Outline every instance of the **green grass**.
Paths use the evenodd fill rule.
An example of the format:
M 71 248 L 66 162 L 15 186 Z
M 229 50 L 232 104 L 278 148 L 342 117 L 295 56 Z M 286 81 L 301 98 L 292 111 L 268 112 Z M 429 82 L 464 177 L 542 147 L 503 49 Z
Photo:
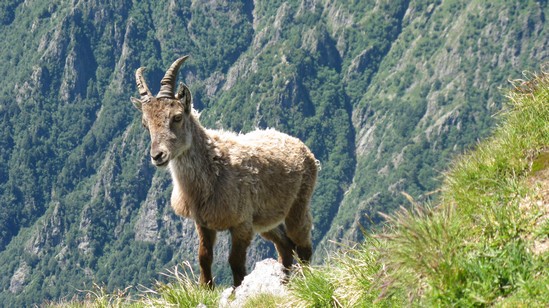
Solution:
M 287 300 L 283 297 L 269 294 L 259 294 L 261 295 L 254 296 L 248 299 L 242 308 L 273 308 L 282 306 Z
M 130 286 L 124 290 L 119 290 L 113 293 L 106 292 L 105 288 L 98 285 L 94 285 L 94 290 L 81 291 L 85 296 L 84 300 L 79 300 L 63 301 L 55 303 L 46 303 L 44 307 L 73 308 L 95 308 L 118 307 L 145 307 L 145 305 L 134 300 L 132 300 L 128 293 L 131 288 Z
M 200 286 L 198 282 L 198 278 L 192 270 L 190 264 L 185 263 L 185 270 L 181 273 L 177 266 L 166 274 L 171 282 L 165 283 L 157 282 L 155 288 L 143 291 L 142 294 L 144 295 L 142 300 L 148 307 L 164 307 L 169 306 L 194 308 L 201 304 L 203 304 L 209 307 L 217 306 L 220 293 L 223 288 L 217 288 L 213 291 L 206 287 Z
M 341 307 L 341 303 L 335 295 L 335 291 L 336 287 L 326 271 L 316 269 L 309 267 L 302 267 L 297 275 L 293 279 L 290 288 L 295 296 L 302 302 L 314 307 Z
M 334 252 L 324 266 L 298 267 L 288 285 L 291 294 L 285 297 L 262 295 L 250 299 L 244 307 L 398 307 L 402 306 L 433 307 L 472 307 L 477 306 L 518 307 L 545 306 L 549 300 L 549 250 L 534 252 L 535 241 L 549 241 L 548 177 L 549 159 L 549 74 L 542 73 L 521 81 L 515 81 L 513 90 L 509 92 L 507 109 L 499 115 L 501 121 L 493 136 L 456 160 L 446 174 L 439 200 L 434 204 L 420 204 L 404 193 L 411 205 L 385 217 L 387 221 L 382 232 L 367 236 L 365 242 Z M 82 304 L 59 305 L 64 307 L 160 306 L 195 307 L 199 304 L 216 307 L 220 291 L 212 291 L 199 287 L 191 270 L 181 273 L 176 269 L 169 273 L 171 283 L 158 283 L 154 290 L 141 290 L 136 300 L 128 300 L 124 293 L 109 295 L 101 291 L 88 293 L 90 300 Z
M 190 307 L 194 308 L 202 304 L 208 307 L 217 307 L 222 287 L 215 290 L 200 286 L 197 277 L 188 263 L 183 263 L 182 270 L 177 266 L 163 274 L 168 278 L 169 282 L 167 283 L 157 281 L 153 289 L 141 287 L 138 290 L 137 294 L 130 294 L 130 288 L 112 293 L 106 292 L 104 288 L 96 285 L 94 290 L 82 291 L 85 296 L 84 301 L 78 300 L 45 305 L 50 307 L 77 308 L 81 307 L 90 308 L 123 307 L 133 307 L 137 308 L 146 307 Z

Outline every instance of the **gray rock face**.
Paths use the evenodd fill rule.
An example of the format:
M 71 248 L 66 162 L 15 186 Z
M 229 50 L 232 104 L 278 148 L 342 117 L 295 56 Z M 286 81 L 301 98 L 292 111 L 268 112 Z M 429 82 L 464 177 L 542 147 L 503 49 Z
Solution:
M 288 292 L 284 284 L 287 277 L 284 271 L 284 267 L 274 259 L 269 258 L 259 262 L 257 262 L 253 271 L 245 277 L 241 285 L 235 289 L 229 288 L 223 291 L 219 302 L 221 307 L 225 308 L 234 307 L 242 307 L 247 300 L 252 297 L 261 294 L 273 294 L 279 296 L 283 296 Z
M 16 294 L 22 291 L 27 281 L 27 278 L 29 274 L 30 270 L 30 269 L 26 262 L 23 261 L 20 266 L 15 272 L 12 277 L 10 281 L 10 285 L 9 290 L 12 293 Z

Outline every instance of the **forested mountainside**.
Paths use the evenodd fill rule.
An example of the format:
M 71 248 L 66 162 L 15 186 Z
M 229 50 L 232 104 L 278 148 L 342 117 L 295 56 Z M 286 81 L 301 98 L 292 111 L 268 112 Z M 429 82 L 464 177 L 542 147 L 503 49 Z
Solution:
M 179 55 L 192 55 L 182 68 L 181 79 L 189 85 L 204 126 L 246 132 L 258 128 L 273 127 L 298 137 L 309 145 L 323 166 L 312 203 L 317 262 L 321 262 L 334 241 L 360 240 L 361 231 L 381 222 L 378 212 L 390 212 L 405 202 L 403 191 L 420 200 L 431 197 L 449 160 L 491 131 L 506 79 L 521 77 L 522 70 L 536 70 L 549 59 L 549 37 L 546 23 L 547 1 L 369 1 L 307 0 L 285 1 L 123 1 L 74 1 L 10 0 L 0 3 L 0 62 L 0 214 L 0 305 L 41 303 L 45 300 L 71 296 L 96 282 L 110 289 L 152 282 L 163 269 L 184 260 L 195 260 L 196 239 L 193 222 L 176 217 L 168 205 L 171 184 L 167 172 L 154 170 L 148 159 L 149 138 L 128 98 L 137 95 L 134 76 L 136 68 L 147 65 L 146 79 L 155 94 L 164 71 Z M 227 277 L 226 236 L 219 239 L 215 266 L 219 282 Z M 250 263 L 274 253 L 272 246 L 257 238 L 249 252 Z

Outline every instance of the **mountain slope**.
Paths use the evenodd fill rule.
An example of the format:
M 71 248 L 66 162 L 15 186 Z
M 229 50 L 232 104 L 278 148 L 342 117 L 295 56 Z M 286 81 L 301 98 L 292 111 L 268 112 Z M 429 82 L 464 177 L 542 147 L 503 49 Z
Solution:
M 521 71 L 515 65 L 522 62 L 525 70 L 533 70 L 548 57 L 547 47 L 549 43 L 544 21 L 548 7 L 542 3 L 514 4 L 473 1 L 467 3 L 453 2 L 433 3 L 427 6 L 411 2 L 402 21 L 403 29 L 382 61 L 368 88 L 353 107 L 353 122 L 356 132 L 357 165 L 354 179 L 329 234 L 354 239 L 360 238 L 359 225 L 369 225 L 369 220 L 379 221 L 378 211 L 387 212 L 406 202 L 399 192 L 404 191 L 422 200 L 438 187 L 441 173 L 452 156 L 462 151 L 487 134 L 493 124 L 493 116 L 501 107 L 498 102 L 503 98 L 499 86 L 514 75 L 504 72 Z
M 245 132 L 258 127 L 274 127 L 303 139 L 312 149 L 323 166 L 312 204 L 315 224 L 314 236 L 318 263 L 333 239 L 359 240 L 361 226 L 367 227 L 382 220 L 377 211 L 390 212 L 404 202 L 402 190 L 421 200 L 440 185 L 440 174 L 452 157 L 489 132 L 493 125 L 492 115 L 501 108 L 497 86 L 548 59 L 549 36 L 544 21 L 549 9 L 544 1 L 485 3 L 481 1 L 459 2 L 379 1 L 375 3 L 339 1 L 159 1 L 153 4 L 128 1 L 102 2 L 33 1 L 7 1 L 1 16 L 0 76 L 4 76 L 0 88 L 0 272 L 0 303 L 4 305 L 26 305 L 73 294 L 97 281 L 112 289 L 132 284 L 148 284 L 163 269 L 183 260 L 195 260 L 196 239 L 193 223 L 175 216 L 168 205 L 170 185 L 168 174 L 154 170 L 147 159 L 148 138 L 128 98 L 136 95 L 134 73 L 139 66 L 148 66 L 146 77 L 154 93 L 165 69 L 177 56 L 192 54 L 182 71 L 182 80 L 189 84 L 204 125 Z M 226 261 L 227 236 L 220 236 L 215 266 L 219 282 L 231 276 Z M 250 262 L 275 253 L 272 246 L 257 239 L 249 254 Z

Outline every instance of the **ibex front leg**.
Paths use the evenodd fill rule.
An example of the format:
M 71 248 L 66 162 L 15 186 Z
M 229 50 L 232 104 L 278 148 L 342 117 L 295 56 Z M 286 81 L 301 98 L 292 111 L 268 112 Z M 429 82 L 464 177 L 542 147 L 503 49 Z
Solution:
M 215 242 L 216 236 L 216 231 L 204 227 L 197 224 L 196 223 L 196 227 L 199 239 L 199 243 L 198 256 L 200 268 L 200 282 L 202 285 L 206 285 L 211 288 L 214 286 L 211 268 L 213 260 L 213 247 Z
M 232 246 L 229 258 L 229 262 L 233 274 L 233 278 L 234 286 L 237 287 L 240 285 L 246 274 L 246 255 L 247 249 L 251 242 L 254 233 L 253 232 L 252 227 L 246 223 L 230 229 Z

